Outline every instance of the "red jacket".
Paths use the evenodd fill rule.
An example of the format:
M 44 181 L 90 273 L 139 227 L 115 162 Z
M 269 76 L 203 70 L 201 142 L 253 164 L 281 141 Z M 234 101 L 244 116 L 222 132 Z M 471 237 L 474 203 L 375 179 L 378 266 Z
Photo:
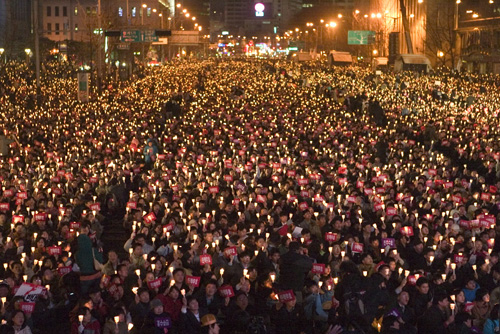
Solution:
M 182 306 L 182 301 L 181 299 L 173 300 L 170 296 L 162 294 L 160 294 L 155 297 L 158 299 L 162 302 L 164 308 L 164 312 L 165 312 L 169 313 L 173 322 L 177 322 L 180 316 L 180 314 Z

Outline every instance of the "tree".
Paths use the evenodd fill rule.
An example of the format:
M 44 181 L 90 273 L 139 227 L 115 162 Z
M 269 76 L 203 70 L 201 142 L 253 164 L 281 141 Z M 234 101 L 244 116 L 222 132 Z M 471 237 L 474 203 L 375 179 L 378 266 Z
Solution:
M 459 56 L 459 51 L 456 47 L 456 41 L 457 35 L 455 29 L 456 1 L 448 0 L 437 0 L 433 1 L 428 1 L 427 4 L 426 41 L 426 46 L 427 54 L 431 59 L 435 59 L 438 65 L 447 66 L 451 67 L 455 66 Z

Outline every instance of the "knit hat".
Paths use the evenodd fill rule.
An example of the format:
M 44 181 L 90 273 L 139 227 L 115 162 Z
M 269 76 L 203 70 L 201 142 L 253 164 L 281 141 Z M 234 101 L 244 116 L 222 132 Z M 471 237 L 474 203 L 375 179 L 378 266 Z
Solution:
M 153 309 L 160 306 L 163 306 L 163 303 L 158 299 L 153 299 L 150 304 L 151 309 Z

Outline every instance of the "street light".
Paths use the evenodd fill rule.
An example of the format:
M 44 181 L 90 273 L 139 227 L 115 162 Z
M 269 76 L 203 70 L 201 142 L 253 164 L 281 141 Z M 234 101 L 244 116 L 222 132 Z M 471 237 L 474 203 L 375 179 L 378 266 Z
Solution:
M 25 49 L 26 57 L 26 63 L 29 64 L 30 59 L 31 49 L 27 48 Z
M 144 9 L 147 8 L 147 4 L 142 4 L 141 11 L 141 24 L 143 27 L 144 23 Z
M 0 62 L 1 64 L 2 57 L 5 51 L 5 49 L 4 48 L 0 48 Z

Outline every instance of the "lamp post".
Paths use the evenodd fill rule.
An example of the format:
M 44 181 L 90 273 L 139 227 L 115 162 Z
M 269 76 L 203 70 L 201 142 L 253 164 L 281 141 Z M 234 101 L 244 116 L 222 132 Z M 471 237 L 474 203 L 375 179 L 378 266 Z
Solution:
M 141 11 L 141 25 L 144 26 L 144 9 L 147 8 L 147 4 L 142 4 Z
M 459 26 L 459 5 L 461 2 L 461 0 L 456 0 L 455 7 L 454 20 L 455 40 L 454 46 L 455 48 L 454 52 L 451 54 L 452 58 L 452 66 L 457 66 L 458 69 L 458 61 L 460 61 L 461 51 L 461 44 L 460 35 L 458 30 Z M 455 53 L 458 57 L 457 64 L 455 64 L 454 57 Z
M 374 58 L 377 57 L 378 53 L 378 50 L 376 49 L 375 48 L 372 52 L 371 56 L 371 60 L 370 65 L 371 66 L 373 67 L 374 63 Z
M 26 63 L 28 67 L 29 65 L 30 59 L 31 49 L 27 48 L 25 49 L 26 57 Z
M 143 31 L 144 29 L 144 10 L 147 6 L 147 4 L 142 4 L 141 9 L 141 24 Z M 145 43 L 146 42 L 142 41 L 142 53 L 143 61 L 147 60 L 146 59 L 145 54 Z
M 337 23 L 332 21 L 331 23 L 330 21 L 330 30 L 333 36 L 332 37 L 332 43 L 333 41 L 332 49 L 335 49 L 337 45 L 337 35 L 333 29 L 337 27 Z
M 2 63 L 2 57 L 5 51 L 5 49 L 4 48 L 0 48 L 0 63 Z
M 101 0 L 98 0 L 98 14 L 97 12 L 98 18 L 98 38 L 97 59 L 97 84 L 98 92 L 100 95 L 101 91 L 102 69 L 102 50 L 101 52 L 102 44 L 102 37 L 103 33 L 102 24 Z

